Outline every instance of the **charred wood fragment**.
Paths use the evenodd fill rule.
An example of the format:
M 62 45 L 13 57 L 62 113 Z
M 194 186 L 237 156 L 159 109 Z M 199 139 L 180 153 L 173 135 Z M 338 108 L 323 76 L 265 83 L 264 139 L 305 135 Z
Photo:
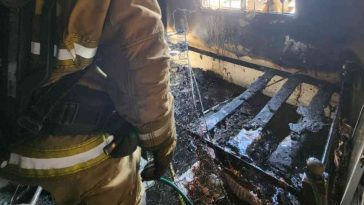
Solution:
M 244 126 L 244 127 L 236 136 L 229 140 L 228 145 L 232 147 L 233 149 L 238 151 L 239 154 L 243 155 L 247 155 L 248 148 L 252 145 L 254 141 L 264 137 L 264 135 L 262 131 L 278 111 L 279 109 L 288 98 L 300 82 L 297 78 L 291 77 L 287 81 L 277 93 L 252 120 Z
M 267 84 L 274 75 L 272 72 L 266 72 L 250 85 L 248 89 L 241 94 L 225 105 L 218 111 L 206 117 L 204 122 L 206 122 L 207 127 L 207 131 L 211 131 L 215 126 L 227 117 L 237 109 L 245 102 L 263 90 Z
M 261 111 L 256 115 L 252 121 L 244 127 L 248 129 L 252 128 L 256 129 L 260 127 L 263 128 L 267 125 L 283 104 L 289 97 L 295 89 L 300 82 L 300 80 L 296 78 L 292 77 L 293 78 L 288 78 L 288 79 L 282 87 L 271 99 Z

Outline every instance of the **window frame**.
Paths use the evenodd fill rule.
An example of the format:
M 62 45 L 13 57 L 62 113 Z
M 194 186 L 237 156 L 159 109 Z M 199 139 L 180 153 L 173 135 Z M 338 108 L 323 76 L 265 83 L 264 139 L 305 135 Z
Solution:
M 294 13 L 284 12 L 284 3 L 282 6 L 282 11 L 280 12 L 271 11 L 265 12 L 257 10 L 255 4 L 256 4 L 255 1 L 257 0 L 254 0 L 254 10 L 247 9 L 247 0 L 240 0 L 240 8 L 231 8 L 231 1 L 233 0 L 229 0 L 230 2 L 230 7 L 221 7 L 221 1 L 224 1 L 222 0 L 214 0 L 219 2 L 219 4 L 218 8 L 215 9 L 210 6 L 210 4 L 211 0 L 200 0 L 200 6 L 202 10 L 219 11 L 230 12 L 234 12 L 234 13 L 238 11 L 247 12 L 252 12 L 262 14 L 267 14 L 287 16 L 295 16 L 297 11 L 296 8 Z M 202 1 L 208 2 L 208 6 L 204 6 L 202 2 L 204 2 Z M 294 0 L 296 5 L 297 1 L 297 0 Z

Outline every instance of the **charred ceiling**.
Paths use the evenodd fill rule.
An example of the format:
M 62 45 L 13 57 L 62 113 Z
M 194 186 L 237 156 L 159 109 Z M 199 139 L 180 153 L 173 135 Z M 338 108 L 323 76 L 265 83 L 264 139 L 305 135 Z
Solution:
M 364 34 L 364 12 L 364 2 L 358 0 L 350 1 L 329 0 L 331 1 L 296 0 L 296 13 L 291 15 L 251 12 L 240 10 L 215 9 L 203 8 L 200 0 L 169 0 L 167 6 L 167 12 L 168 16 L 167 23 L 169 29 L 182 29 L 188 24 L 189 42 L 192 47 L 215 52 L 221 55 L 233 54 L 236 58 L 249 57 L 253 59 L 262 59 L 287 68 L 298 68 L 328 71 L 335 71 L 339 70 L 344 60 L 349 60 L 361 62 L 364 57 L 364 44 L 360 39 Z

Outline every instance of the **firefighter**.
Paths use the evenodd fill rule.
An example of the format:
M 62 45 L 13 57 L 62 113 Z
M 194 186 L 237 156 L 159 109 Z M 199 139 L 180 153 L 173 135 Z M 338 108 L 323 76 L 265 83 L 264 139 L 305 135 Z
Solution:
M 129 205 L 142 203 L 144 190 L 141 181 L 158 179 L 166 170 L 171 160 L 176 144 L 176 135 L 173 111 L 173 97 L 170 92 L 168 62 L 169 58 L 167 45 L 165 40 L 160 8 L 156 0 L 72 0 L 68 1 L 56 1 L 56 32 L 58 37 L 54 47 L 54 69 L 48 81 L 42 88 L 47 88 L 57 83 L 63 77 L 85 68 L 89 68 L 69 93 L 67 103 L 62 101 L 60 108 L 52 113 L 50 119 L 64 117 L 67 122 L 59 128 L 57 123 L 52 130 L 61 130 L 46 133 L 31 140 L 21 140 L 11 146 L 8 160 L 2 161 L 0 171 L 2 175 L 18 183 L 24 184 L 39 185 L 51 193 L 56 204 L 65 205 L 79 204 L 96 205 L 105 204 L 109 205 L 118 204 Z M 98 110 L 107 109 L 113 105 L 119 115 L 138 129 L 137 137 L 130 137 L 121 144 L 112 145 L 113 151 L 130 151 L 125 156 L 111 157 L 103 150 L 117 137 L 105 132 L 94 134 L 60 134 L 76 120 L 105 121 L 106 117 L 101 119 Z M 42 33 L 40 17 L 46 0 L 35 0 L 35 9 L 32 21 L 32 30 L 31 55 L 32 63 L 36 64 L 42 50 Z M 141 150 L 151 151 L 154 160 L 149 162 L 141 172 L 141 177 L 138 173 Z M 138 148 L 132 149 L 134 143 L 138 143 Z M 104 100 L 109 97 L 112 104 Z M 73 112 L 68 117 L 68 112 Z

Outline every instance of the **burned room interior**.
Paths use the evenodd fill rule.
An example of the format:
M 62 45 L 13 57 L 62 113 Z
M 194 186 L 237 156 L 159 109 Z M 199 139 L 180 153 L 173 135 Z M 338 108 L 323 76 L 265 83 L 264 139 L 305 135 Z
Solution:
M 170 55 L 169 68 L 170 87 L 174 100 L 174 113 L 177 135 L 177 143 L 172 162 L 161 180 L 144 182 L 147 205 L 158 204 L 204 204 L 299 205 L 364 205 L 364 199 L 364 96 L 364 1 L 357 0 L 187 0 L 158 0 Z M 0 204 L 54 204 L 51 194 L 39 187 L 13 183 L 5 179 L 0 179 Z M 141 168 L 147 163 L 142 159 Z

